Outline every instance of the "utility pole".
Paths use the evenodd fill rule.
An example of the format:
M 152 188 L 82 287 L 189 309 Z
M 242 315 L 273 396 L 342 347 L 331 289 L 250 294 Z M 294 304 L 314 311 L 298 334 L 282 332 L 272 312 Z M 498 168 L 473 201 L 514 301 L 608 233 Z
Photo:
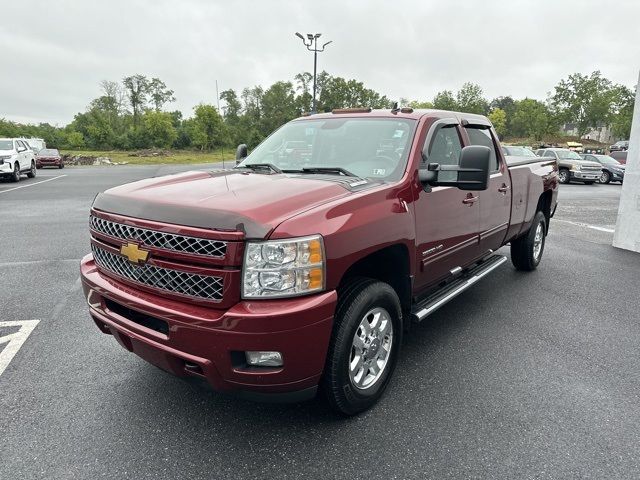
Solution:
M 328 44 L 332 43 L 332 41 L 327 42 L 322 45 L 320 49 L 318 47 L 318 39 L 321 35 L 321 33 L 311 34 L 307 34 L 306 38 L 298 32 L 294 34 L 299 37 L 308 50 L 314 53 L 313 87 L 313 96 L 312 113 L 317 113 L 316 102 L 316 97 L 317 87 L 316 83 L 317 71 L 317 54 L 323 52 L 325 48 Z

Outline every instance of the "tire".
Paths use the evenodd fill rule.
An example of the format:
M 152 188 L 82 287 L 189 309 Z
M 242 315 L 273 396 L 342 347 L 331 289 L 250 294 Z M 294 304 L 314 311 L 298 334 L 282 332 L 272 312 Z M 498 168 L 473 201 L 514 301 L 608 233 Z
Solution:
M 532 271 L 536 269 L 540 262 L 543 254 L 545 244 L 547 227 L 546 223 L 546 219 L 543 213 L 538 211 L 534 217 L 532 224 L 528 232 L 519 238 L 511 242 L 511 257 L 512 263 L 517 270 L 524 271 Z
M 36 165 L 34 161 L 31 162 L 31 167 L 27 175 L 28 178 L 35 178 L 36 176 Z
M 611 180 L 611 176 L 609 172 L 605 171 L 603 171 L 600 177 L 599 182 L 602 184 L 609 184 Z
M 592 185 L 596 182 L 594 181 L 584 181 L 584 184 L 587 185 Z
M 64 164 L 62 161 L 59 166 L 59 169 L 63 169 L 64 168 Z
M 14 171 L 11 177 L 11 181 L 15 183 L 20 181 L 20 177 L 21 175 L 19 165 L 17 161 L 14 165 Z
M 392 287 L 382 282 L 364 278 L 358 278 L 351 281 L 340 290 L 332 334 L 321 387 L 328 402 L 335 411 L 348 416 L 355 415 L 366 410 L 375 404 L 385 391 L 396 364 L 402 339 L 402 313 L 399 299 Z
M 570 174 L 569 170 L 562 168 L 564 169 L 560 169 L 558 176 L 559 183 L 563 184 L 567 184 L 570 183 Z

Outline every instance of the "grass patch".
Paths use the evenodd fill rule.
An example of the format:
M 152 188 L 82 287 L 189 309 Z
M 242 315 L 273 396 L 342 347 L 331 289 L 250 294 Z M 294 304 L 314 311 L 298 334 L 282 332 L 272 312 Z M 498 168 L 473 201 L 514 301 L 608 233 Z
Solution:
M 235 161 L 235 151 L 230 149 L 205 152 L 184 150 L 182 151 L 165 151 L 166 155 L 132 156 L 138 151 L 103 151 L 81 150 L 60 150 L 61 154 L 75 156 L 102 157 L 108 157 L 112 162 L 136 165 L 169 164 L 195 164 L 212 163 L 226 161 Z

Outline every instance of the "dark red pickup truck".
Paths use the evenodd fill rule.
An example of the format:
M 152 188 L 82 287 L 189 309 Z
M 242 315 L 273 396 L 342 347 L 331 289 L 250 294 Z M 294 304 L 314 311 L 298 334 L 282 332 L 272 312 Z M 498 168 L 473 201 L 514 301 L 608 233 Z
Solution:
M 239 164 L 232 170 L 199 171 L 148 179 L 113 188 L 97 196 L 90 213 L 91 253 L 81 261 L 81 275 L 92 318 L 102 332 L 113 335 L 123 347 L 171 373 L 205 379 L 217 390 L 235 392 L 258 399 L 301 400 L 313 397 L 320 388 L 332 406 L 344 414 L 355 414 L 371 406 L 382 395 L 396 364 L 403 336 L 412 322 L 419 322 L 507 260 L 495 250 L 510 242 L 512 263 L 519 270 L 534 270 L 539 263 L 557 199 L 558 169 L 555 160 L 536 158 L 505 159 L 490 122 L 483 116 L 445 111 L 396 109 L 390 111 L 355 109 L 302 117 L 281 127 L 246 157 L 246 146 L 238 147 Z

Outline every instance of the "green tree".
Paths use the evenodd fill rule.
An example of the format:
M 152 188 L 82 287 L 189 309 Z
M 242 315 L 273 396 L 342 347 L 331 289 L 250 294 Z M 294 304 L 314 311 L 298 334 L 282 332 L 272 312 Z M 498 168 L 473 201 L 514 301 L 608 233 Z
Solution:
M 152 111 L 146 111 L 143 117 L 143 121 L 144 133 L 147 138 L 147 143 L 153 147 L 166 148 L 170 147 L 177 138 L 177 132 L 174 126 L 172 115 L 166 112 Z
M 557 83 L 551 98 L 552 105 L 564 122 L 572 122 L 576 123 L 579 136 L 583 135 L 591 128 L 602 122 L 607 123 L 611 120 L 614 99 L 613 86 L 610 80 L 603 77 L 600 71 L 595 71 L 589 76 L 578 73 L 573 74 Z
M 499 108 L 494 108 L 488 115 L 489 120 L 490 120 L 494 127 L 494 128 L 500 139 L 504 138 L 506 131 L 506 121 L 507 117 L 505 111 Z
M 136 74 L 136 75 L 125 77 L 123 80 L 123 85 L 126 91 L 128 100 L 133 112 L 133 123 L 136 128 L 139 123 L 139 117 L 146 106 L 148 101 L 149 87 L 149 80 L 144 75 Z
M 187 121 L 188 125 L 187 127 L 192 144 L 202 150 L 209 150 L 216 147 L 224 145 L 226 140 L 226 129 L 222 118 L 214 106 L 206 104 L 200 104 L 194 108 L 195 116 Z
M 434 106 L 432 102 L 426 101 L 422 101 L 414 100 L 407 103 L 406 104 L 409 107 L 415 109 L 430 109 L 434 108 Z M 401 103 L 405 104 L 405 102 Z
M 80 149 L 85 147 L 85 144 L 83 136 L 80 132 L 75 131 L 71 131 L 67 133 L 66 138 L 64 144 L 67 147 L 71 149 Z
M 468 82 L 466 82 L 457 93 L 456 98 L 456 104 L 460 111 L 467 113 L 474 113 L 482 115 L 486 115 L 489 108 L 488 101 L 483 96 L 483 90 L 479 85 Z
M 436 94 L 433 100 L 433 108 L 440 110 L 454 111 L 458 110 L 458 106 L 456 100 L 453 95 L 452 91 L 448 90 L 444 90 Z
M 157 112 L 159 112 L 166 103 L 175 102 L 174 91 L 167 88 L 166 84 L 158 78 L 153 78 L 148 82 L 147 89 L 150 100 Z
M 613 107 L 614 111 L 612 117 L 611 125 L 614 136 L 623 139 L 628 139 L 630 135 L 635 99 L 633 91 L 625 86 L 617 85 L 612 89 L 613 101 Z
M 295 92 L 291 82 L 276 82 L 263 93 L 261 100 L 261 133 L 266 136 L 285 123 L 299 116 L 300 112 L 297 108 L 295 100 Z
M 512 122 L 513 135 L 517 137 L 532 137 L 536 140 L 541 140 L 544 135 L 557 132 L 558 128 L 558 124 L 553 114 L 545 104 L 537 100 L 526 98 L 515 102 L 514 114 Z

